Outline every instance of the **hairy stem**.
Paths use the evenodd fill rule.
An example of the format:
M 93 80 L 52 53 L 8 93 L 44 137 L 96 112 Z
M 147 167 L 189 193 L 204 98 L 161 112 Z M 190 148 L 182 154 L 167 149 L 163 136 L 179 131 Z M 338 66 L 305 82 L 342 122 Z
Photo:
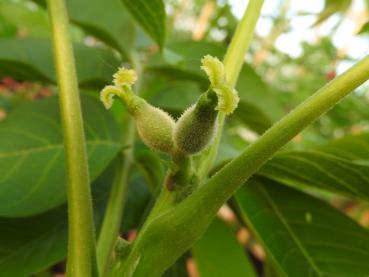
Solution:
M 197 241 L 206 230 L 219 209 L 245 181 L 249 178 L 282 147 L 307 126 L 330 109 L 353 90 L 359 86 L 369 78 L 369 55 L 367 57 L 340 76 L 326 85 L 275 124 L 256 141 L 247 147 L 243 153 L 228 164 L 216 174 L 204 185 L 174 208 L 153 220 L 140 234 L 126 262 L 116 271 L 118 276 L 132 276 L 138 277 L 145 276 L 158 276 Z M 126 275 L 125 272 L 134 273 L 131 275 Z
M 225 69 L 227 81 L 233 86 L 235 86 L 244 61 L 244 57 L 250 46 L 254 34 L 254 30 L 261 11 L 264 0 L 250 0 L 243 16 L 237 27 L 234 35 L 228 48 L 223 61 Z M 219 146 L 223 129 L 225 118 L 224 114 L 220 112 L 217 123 L 218 127 L 217 134 L 212 145 L 205 151 L 201 157 L 198 169 L 198 175 L 201 180 L 207 175 L 215 160 Z
M 48 0 L 47 3 L 51 25 L 55 64 L 59 89 L 59 96 L 61 117 L 63 132 L 67 177 L 67 188 L 69 227 L 68 255 L 67 272 L 68 276 L 79 277 L 94 276 L 98 276 L 96 263 L 95 244 L 95 237 L 92 208 L 87 156 L 78 86 L 73 52 L 72 45 L 69 34 L 69 29 L 67 13 L 64 0 Z

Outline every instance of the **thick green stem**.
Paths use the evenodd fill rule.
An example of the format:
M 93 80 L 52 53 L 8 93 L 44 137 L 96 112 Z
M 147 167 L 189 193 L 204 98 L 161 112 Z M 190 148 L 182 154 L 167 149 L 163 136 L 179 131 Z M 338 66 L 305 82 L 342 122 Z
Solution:
M 95 248 L 95 238 L 91 197 L 87 156 L 78 86 L 72 45 L 69 34 L 69 29 L 67 13 L 64 0 L 48 0 L 47 3 L 51 25 L 54 54 L 59 90 L 59 97 L 64 143 L 67 177 L 67 190 L 69 217 L 69 233 L 68 252 L 67 275 L 75 277 L 98 276 L 97 272 Z
M 219 209 L 245 181 L 249 178 L 282 147 L 307 126 L 330 109 L 353 90 L 359 86 L 369 78 L 369 55 L 349 70 L 325 86 L 274 125 L 255 142 L 247 147 L 243 153 L 227 165 L 216 174 L 204 185 L 174 208 L 157 218 L 141 232 L 127 260 L 118 270 L 116 276 L 150 276 L 154 277 L 158 276 L 188 249 L 204 233 Z M 125 272 L 133 272 L 133 275 L 126 275 Z
M 97 257 L 99 272 L 100 276 L 105 276 L 108 270 L 115 244 L 117 240 L 121 223 L 123 216 L 127 190 L 128 186 L 129 171 L 133 161 L 133 146 L 135 138 L 135 128 L 132 120 L 129 120 L 128 126 L 128 133 L 126 142 L 129 147 L 120 153 L 119 161 L 114 182 L 110 194 L 103 222 L 98 239 L 97 250 Z
M 223 61 L 225 69 L 227 81 L 233 86 L 235 86 L 244 61 L 244 57 L 250 46 L 254 34 L 254 30 L 261 11 L 264 0 L 250 0 L 246 10 L 236 29 L 235 33 L 224 57 Z M 201 156 L 198 168 L 198 175 L 201 180 L 207 175 L 215 160 L 219 146 L 223 129 L 226 114 L 220 113 L 218 119 L 218 131 L 213 144 Z

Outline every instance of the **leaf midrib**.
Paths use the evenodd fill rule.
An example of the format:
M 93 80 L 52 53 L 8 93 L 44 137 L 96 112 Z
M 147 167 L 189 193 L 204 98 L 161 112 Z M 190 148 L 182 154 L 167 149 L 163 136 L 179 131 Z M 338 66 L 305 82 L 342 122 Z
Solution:
M 5 158 L 14 157 L 16 156 L 37 153 L 50 150 L 52 149 L 56 149 L 63 148 L 64 145 L 62 143 L 58 144 L 50 144 L 46 146 L 29 148 L 26 150 L 19 150 L 11 152 L 0 153 L 0 159 Z M 92 141 L 87 141 L 86 144 L 89 145 L 104 145 L 113 146 L 118 148 L 122 146 L 121 145 L 120 143 L 102 140 L 96 140 Z
M 300 242 L 296 235 L 290 227 L 288 223 L 280 212 L 278 208 L 263 187 L 259 185 L 257 188 L 264 196 L 267 202 L 271 207 L 274 211 L 276 215 L 285 228 L 287 232 L 291 237 L 295 244 L 300 250 L 303 255 L 314 270 L 318 276 L 323 276 L 323 274 L 319 269 L 312 259 L 310 257 L 307 251 L 304 247 Z

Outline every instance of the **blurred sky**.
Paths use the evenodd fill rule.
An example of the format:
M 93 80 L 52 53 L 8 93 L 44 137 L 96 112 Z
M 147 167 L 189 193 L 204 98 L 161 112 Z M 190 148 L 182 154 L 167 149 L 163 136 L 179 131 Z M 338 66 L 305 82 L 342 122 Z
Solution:
M 292 0 L 287 14 L 291 21 L 291 30 L 283 34 L 277 39 L 275 47 L 293 57 L 298 57 L 301 53 L 301 42 L 305 41 L 313 43 L 319 39 L 319 36 L 324 36 L 330 33 L 341 18 L 339 15 L 334 15 L 325 22 L 316 28 L 310 28 L 316 19 L 316 14 L 320 12 L 324 6 L 324 0 Z M 369 53 L 369 35 L 355 36 L 358 30 L 358 26 L 354 23 L 358 15 L 362 14 L 365 9 L 365 5 L 364 0 L 353 0 L 353 5 L 341 24 L 334 34 L 333 39 L 334 45 L 339 49 L 344 49 L 350 58 L 354 60 L 358 60 Z M 277 13 L 280 5 L 284 0 L 265 0 L 262 12 L 262 16 L 258 22 L 256 31 L 259 35 L 264 36 L 268 33 L 272 25 L 272 20 L 269 18 Z M 232 11 L 237 18 L 241 18 L 244 11 L 248 3 L 248 0 L 227 0 L 232 6 Z M 340 63 L 337 69 L 338 73 L 342 73 L 355 62 L 346 60 Z

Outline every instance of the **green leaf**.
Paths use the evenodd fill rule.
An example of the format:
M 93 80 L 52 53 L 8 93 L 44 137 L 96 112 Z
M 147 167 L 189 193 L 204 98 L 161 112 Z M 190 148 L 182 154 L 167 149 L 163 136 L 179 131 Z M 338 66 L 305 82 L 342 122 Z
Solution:
M 366 22 L 361 28 L 358 33 L 359 34 L 368 34 L 369 32 L 369 22 Z
M 342 13 L 344 12 L 350 7 L 352 0 L 325 0 L 325 5 L 324 10 L 320 12 L 316 21 L 314 24 L 314 26 L 318 25 L 322 23 L 326 20 L 333 15 L 337 13 Z
M 85 30 L 119 51 L 127 57 L 133 45 L 135 34 L 134 23 L 120 0 L 106 0 L 102 1 L 98 0 L 80 0 L 78 1 L 67 1 L 67 7 L 71 21 Z
M 158 187 L 160 187 L 163 181 L 164 177 L 164 168 L 163 163 L 158 155 L 150 150 L 147 149 L 147 147 L 142 145 L 143 144 L 139 144 L 135 146 L 135 153 L 134 153 L 136 165 L 145 179 L 146 182 L 151 193 L 154 194 Z
M 288 185 L 296 185 L 311 186 L 330 191 L 336 192 L 353 197 L 358 197 L 364 199 L 369 199 L 369 133 L 365 133 L 355 136 L 348 136 L 340 140 L 334 141 L 328 144 L 315 149 L 302 151 L 286 151 L 277 155 L 265 165 L 261 169 L 258 174 Z
M 0 1 L 0 18 L 4 19 L 11 23 L 15 26 L 17 32 L 21 32 L 22 36 L 35 37 L 41 37 L 45 38 L 50 36 L 50 29 L 48 20 L 46 12 L 39 9 L 33 9 L 31 10 L 25 1 L 16 3 L 12 1 Z
M 61 131 L 59 108 L 57 97 L 51 97 L 44 100 L 24 103 L 11 112 L 6 120 L 0 123 L 0 216 L 14 217 L 31 215 L 43 212 L 64 203 L 66 199 L 65 192 L 65 179 L 63 143 Z M 110 113 L 106 112 L 99 101 L 90 97 L 83 97 L 82 106 L 84 118 L 91 179 L 95 179 L 114 157 L 121 148 L 121 132 Z
M 107 0 L 103 1 L 97 0 L 81 0 L 77 1 L 66 1 L 68 13 L 70 21 L 115 49 L 125 56 L 128 56 L 134 42 L 135 30 L 133 22 L 131 18 L 126 12 L 121 0 Z M 45 8 L 45 0 L 32 0 Z
M 260 134 L 261 134 L 265 131 L 271 126 L 272 126 L 272 120 L 260 109 L 257 106 L 246 101 L 240 101 L 234 113 L 234 116 L 238 118 L 241 122 L 245 124 L 251 129 Z
M 126 232 L 130 231 L 139 227 L 143 220 L 147 215 L 147 209 L 151 204 L 152 196 L 144 179 L 135 171 L 130 178 L 127 196 L 122 222 L 121 231 Z
M 179 260 L 168 269 L 166 271 L 162 276 L 163 277 L 189 277 L 186 266 L 187 255 L 185 253 Z
M 350 161 L 362 162 L 364 164 L 368 164 L 369 158 L 369 132 L 365 132 L 360 134 L 354 135 L 348 135 L 342 138 L 336 140 L 332 140 L 332 141 L 324 145 L 317 148 L 318 150 L 323 151 Z
M 197 83 L 189 80 L 173 80 L 162 74 L 156 73 L 152 74 L 147 74 L 144 85 L 140 94 L 155 106 L 160 107 L 169 112 L 176 117 L 180 116 L 182 112 L 196 102 L 198 98 L 201 93 L 201 91 Z M 177 101 L 180 97 L 181 101 Z
M 141 26 L 158 44 L 160 48 L 163 48 L 165 40 L 166 32 L 166 17 L 165 8 L 164 4 L 162 0 L 121 0 L 135 19 Z
M 201 277 L 211 277 L 215 276 L 219 277 L 240 276 L 254 277 L 256 274 L 243 248 L 237 241 L 235 235 L 229 227 L 225 223 L 218 219 L 215 219 L 201 239 L 196 243 L 192 249 L 193 254 Z
M 369 276 L 369 250 L 368 231 L 346 216 L 326 203 L 308 195 L 265 179 L 251 179 L 235 196 L 240 211 L 241 217 L 261 242 L 274 265 L 283 276 L 297 276 L 301 277 L 324 276 L 346 277 L 351 276 Z
M 34 80 L 55 83 L 55 74 L 52 54 L 51 41 L 42 39 L 0 39 L 0 76 L 4 76 L 8 75 L 21 80 Z M 98 48 L 93 48 L 77 44 L 75 47 L 75 51 L 78 79 L 81 86 L 98 88 L 99 89 L 105 84 L 111 81 L 112 75 L 118 66 L 118 61 L 111 52 L 106 49 Z
M 8 219 L 10 218 L 0 218 L 0 276 L 26 277 L 56 263 L 64 258 L 67 252 L 67 234 L 68 230 L 67 217 L 67 205 L 63 206 L 40 215 L 24 218 Z M 109 166 L 104 172 L 93 184 L 93 197 L 95 222 L 98 226 L 101 221 L 111 183 L 112 183 L 114 174 L 114 166 Z

